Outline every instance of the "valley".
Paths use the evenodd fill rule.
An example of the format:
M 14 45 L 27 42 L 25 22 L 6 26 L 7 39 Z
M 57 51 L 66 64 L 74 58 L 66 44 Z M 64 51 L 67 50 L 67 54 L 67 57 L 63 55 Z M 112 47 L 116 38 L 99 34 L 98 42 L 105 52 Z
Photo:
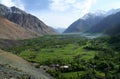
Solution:
M 120 78 L 119 73 L 120 66 L 119 63 L 120 54 L 119 51 L 120 51 L 119 46 L 120 37 L 118 36 L 110 37 L 110 36 L 94 38 L 95 39 L 91 39 L 84 37 L 76 35 L 47 35 L 45 36 L 44 36 L 36 38 L 23 40 L 21 41 L 22 43 L 21 45 L 9 48 L 4 48 L 3 50 L 11 52 L 17 55 L 34 64 L 36 64 L 34 66 L 39 69 L 43 69 L 44 71 L 48 73 L 56 79 L 79 79 L 77 78 L 84 79 L 111 79 L 115 78 L 116 79 Z
M 92 5 L 94 0 L 85 0 L 85 4 L 81 3 L 81 1 L 77 0 L 54 0 L 48 0 L 47 6 L 42 4 L 47 2 L 47 0 L 40 0 L 34 5 L 35 1 L 31 3 L 32 0 L 27 0 L 31 2 L 26 2 L 26 6 L 19 3 L 21 0 L 16 0 L 15 4 L 13 0 L 7 0 L 13 2 L 9 6 L 2 4 L 5 0 L 4 1 L 0 0 L 0 79 L 120 79 L 120 9 L 112 9 L 108 11 L 102 11 L 94 12 L 90 11 L 90 14 L 88 9 L 83 9 L 81 8 L 86 8 L 87 4 Z M 62 11 L 56 11 L 57 8 Z M 39 4 L 38 3 L 39 1 L 43 1 Z M 18 4 L 15 6 L 16 1 Z M 81 11 L 78 11 L 80 7 Z M 63 2 L 65 4 L 60 4 Z M 19 4 L 21 6 L 16 6 Z M 64 9 L 65 5 L 67 7 Z M 81 10 L 86 10 L 82 12 Z M 76 21 L 71 21 L 76 19 Z M 80 5 L 82 4 L 85 6 Z M 45 8 L 45 10 L 42 9 Z

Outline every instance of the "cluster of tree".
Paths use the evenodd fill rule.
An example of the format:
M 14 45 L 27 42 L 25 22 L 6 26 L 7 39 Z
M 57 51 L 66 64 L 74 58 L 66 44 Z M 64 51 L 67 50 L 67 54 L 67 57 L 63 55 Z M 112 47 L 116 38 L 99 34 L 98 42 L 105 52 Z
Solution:
M 99 51 L 94 57 L 95 58 L 86 61 L 82 60 L 76 60 L 72 63 L 69 64 L 71 64 L 71 68 L 66 70 L 67 69 L 63 70 L 57 71 L 52 72 L 52 75 L 56 77 L 58 78 L 56 79 L 119 79 L 120 77 L 120 62 L 119 64 L 120 60 L 120 37 L 118 36 L 111 36 L 113 37 L 109 37 L 99 38 L 93 39 L 87 42 L 87 43 L 83 48 L 88 50 L 92 50 Z M 80 72 L 78 71 L 83 71 L 84 73 L 82 75 L 79 73 L 76 75 L 78 76 L 74 75 L 73 76 L 73 77 L 66 78 L 65 76 L 58 74 L 61 73 L 75 72 Z M 58 75 L 53 75 L 53 73 L 57 73 L 57 74 Z M 98 74 L 99 72 L 103 74 L 103 75 Z M 60 72 L 58 73 L 56 72 Z

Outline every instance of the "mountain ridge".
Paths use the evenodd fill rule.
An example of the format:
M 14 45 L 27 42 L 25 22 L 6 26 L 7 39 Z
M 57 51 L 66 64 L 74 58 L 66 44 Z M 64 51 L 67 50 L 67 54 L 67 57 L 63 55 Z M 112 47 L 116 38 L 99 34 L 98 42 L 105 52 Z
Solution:
M 115 13 L 117 14 L 113 14 L 106 17 L 100 22 L 92 27 L 92 28 L 87 31 L 87 32 L 94 33 L 104 33 L 107 34 L 105 33 L 109 34 L 110 33 L 109 29 L 115 28 L 118 23 L 119 25 L 120 21 L 120 12 Z M 109 31 L 109 33 L 107 32 L 105 31 Z M 118 27 L 117 26 L 117 28 L 118 28 Z M 113 30 L 112 29 L 112 31 L 113 31 Z M 114 31 L 115 31 L 115 30 L 114 29 Z
M 102 33 L 106 34 L 110 35 L 109 34 L 111 35 L 112 33 L 110 33 L 110 30 L 114 33 L 118 33 L 112 30 L 110 29 L 112 29 L 116 30 L 115 29 L 118 31 L 118 29 L 119 29 L 118 27 L 119 21 L 119 15 L 115 16 L 115 18 L 111 16 L 113 16 L 120 12 L 120 8 L 117 9 L 112 9 L 107 12 L 99 12 L 101 13 L 97 12 L 96 14 L 94 13 L 89 13 L 85 15 L 84 16 L 73 23 L 63 32 L 66 33 L 74 33 L 72 32 L 76 33 L 78 32 L 89 33 L 93 33 L 91 34 L 96 33 Z M 116 28 L 118 28 L 117 30 Z M 107 30 L 104 30 L 105 29 Z
M 90 28 L 94 25 L 101 21 L 104 17 L 105 16 L 98 15 L 94 15 L 93 13 L 89 13 L 85 15 L 84 16 L 73 23 L 64 31 L 64 33 L 68 33 L 77 32 L 84 32 Z
M 53 30 L 55 29 L 53 29 L 40 20 L 36 17 L 28 13 L 27 13 L 24 11 L 20 9 L 15 7 L 15 6 L 9 8 L 1 4 L 0 5 L 0 14 L 7 19 L 21 26 L 28 31 L 33 32 L 31 33 L 35 33 L 39 36 L 46 34 L 55 34 L 57 33 Z

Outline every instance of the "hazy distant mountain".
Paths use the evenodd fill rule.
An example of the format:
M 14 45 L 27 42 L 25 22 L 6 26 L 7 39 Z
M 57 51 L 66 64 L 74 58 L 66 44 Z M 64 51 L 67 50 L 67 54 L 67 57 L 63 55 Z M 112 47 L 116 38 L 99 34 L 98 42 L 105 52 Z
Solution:
M 30 32 L 23 28 L 19 25 L 9 21 L 9 20 L 6 19 L 2 17 L 0 17 L 0 39 L 22 39 L 31 38 L 36 36 L 36 34 Z
M 48 26 L 36 17 L 30 14 L 26 13 L 26 12 L 21 10 L 21 9 L 14 7 L 9 8 L 1 4 L 0 5 L 0 14 L 9 20 L 17 24 L 18 24 L 27 30 L 33 33 L 36 33 L 37 35 L 50 34 L 55 34 L 55 32 L 52 28 Z
M 68 33 L 77 32 L 84 32 L 89 29 L 94 25 L 100 22 L 104 17 L 102 13 L 99 14 L 89 13 L 87 14 L 73 23 L 64 31 L 64 33 Z
M 65 28 L 56 28 L 56 31 L 59 33 L 63 33 L 65 30 Z
M 118 12 L 118 13 L 110 15 L 106 17 L 97 24 L 92 27 L 92 28 L 87 31 L 87 32 L 94 33 L 104 33 L 108 34 L 112 35 L 110 34 L 115 34 L 119 33 L 120 29 L 119 31 L 120 27 L 120 12 Z

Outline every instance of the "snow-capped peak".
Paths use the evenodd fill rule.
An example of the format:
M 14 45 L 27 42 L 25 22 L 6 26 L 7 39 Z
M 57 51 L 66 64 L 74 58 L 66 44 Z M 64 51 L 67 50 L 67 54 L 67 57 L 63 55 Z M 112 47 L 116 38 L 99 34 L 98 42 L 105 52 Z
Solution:
M 83 19 L 87 19 L 93 17 L 99 16 L 103 17 L 106 13 L 105 11 L 97 10 L 99 11 L 94 11 L 86 14 L 81 18 Z

